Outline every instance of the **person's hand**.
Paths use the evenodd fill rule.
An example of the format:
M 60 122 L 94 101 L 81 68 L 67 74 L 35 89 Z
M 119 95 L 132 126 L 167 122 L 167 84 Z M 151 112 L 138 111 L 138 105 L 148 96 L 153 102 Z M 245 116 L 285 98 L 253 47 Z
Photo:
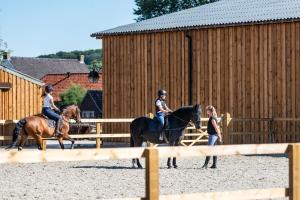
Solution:
M 223 141 L 222 137 L 219 137 L 219 141 L 222 145 Z

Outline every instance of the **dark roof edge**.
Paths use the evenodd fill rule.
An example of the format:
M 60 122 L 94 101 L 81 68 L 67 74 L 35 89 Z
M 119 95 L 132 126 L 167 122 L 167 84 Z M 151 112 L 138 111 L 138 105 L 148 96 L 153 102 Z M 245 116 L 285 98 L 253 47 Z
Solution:
M 8 68 L 0 64 L 0 69 L 1 69 L 9 73 L 19 77 L 26 80 L 38 85 L 42 86 L 46 84 L 44 83 L 38 79 L 35 78 L 21 72 L 14 69 Z
M 175 31 L 183 31 L 199 29 L 212 28 L 220 28 L 242 26 L 257 25 L 268 24 L 272 24 L 290 22 L 288 23 L 300 21 L 300 17 L 296 18 L 279 19 L 269 20 L 257 21 L 247 22 L 235 23 L 215 24 L 210 25 L 194 26 L 178 27 L 174 28 L 156 29 L 151 30 L 135 31 L 124 32 L 106 33 L 97 32 L 91 34 L 90 37 L 96 37 L 96 39 L 102 39 L 102 37 L 107 36 L 111 36 L 130 35 L 138 34 L 153 33 L 157 33 Z

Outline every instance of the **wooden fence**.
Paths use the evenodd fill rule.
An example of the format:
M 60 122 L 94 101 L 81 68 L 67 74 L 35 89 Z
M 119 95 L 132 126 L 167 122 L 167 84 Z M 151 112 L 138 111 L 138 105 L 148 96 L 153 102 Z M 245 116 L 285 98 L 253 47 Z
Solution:
M 219 118 L 221 128 L 223 136 L 224 144 L 249 144 L 272 143 L 289 143 L 300 142 L 300 118 L 232 118 L 228 112 Z M 109 141 L 115 138 L 119 138 L 119 141 L 128 142 L 130 136 L 129 132 L 117 132 L 111 133 L 106 131 L 103 127 L 108 124 L 127 124 L 129 128 L 129 123 L 132 122 L 133 118 L 126 119 L 82 119 L 82 123 L 94 124 L 96 128 L 94 133 L 98 134 L 90 137 L 96 139 L 96 147 L 100 149 L 100 140 L 104 140 Z M 193 127 L 189 127 L 186 129 L 194 131 L 185 133 L 185 138 L 181 141 L 181 145 L 186 146 L 190 146 L 207 142 L 206 124 L 209 118 L 202 118 L 203 125 L 201 130 L 197 130 Z M 18 120 L 8 120 L 10 121 L 0 120 L 0 140 L 10 140 L 10 137 L 3 137 L 3 135 L 11 134 L 13 126 L 8 124 L 15 123 Z M 73 136 L 79 139 L 89 138 L 88 135 L 83 136 Z M 1 125 L 6 124 L 8 128 L 4 129 Z M 260 130 L 256 128 L 260 126 Z M 288 126 L 290 128 L 283 129 Z M 293 123 L 293 126 L 289 125 Z
M 224 121 L 227 121 L 228 125 L 228 131 L 229 135 L 228 136 L 228 144 L 251 144 L 274 143 L 291 143 L 300 142 L 300 118 L 239 118 L 231 118 L 230 114 L 228 113 L 224 115 Z
M 108 123 L 129 123 L 133 121 L 133 117 L 128 119 L 82 119 L 81 122 L 84 123 L 94 124 L 96 127 L 94 134 L 88 134 L 72 135 L 70 136 L 76 139 L 95 139 L 96 141 L 96 148 L 100 148 L 101 140 L 116 138 L 126 138 L 126 142 L 130 137 L 130 133 L 105 133 L 103 130 L 103 126 Z M 192 146 L 196 144 L 207 142 L 208 135 L 206 131 L 207 127 L 205 124 L 201 129 L 196 130 L 194 126 L 190 126 L 186 129 L 194 131 L 185 134 L 186 138 L 180 142 L 184 146 Z M 11 121 L 0 120 L 0 125 L 15 123 L 18 121 L 16 120 L 9 120 Z M 0 134 L 0 141 L 11 140 L 11 136 L 6 136 L 8 135 L 7 133 L 5 137 L 3 133 L 3 137 Z M 54 138 L 44 138 L 42 147 L 45 151 L 46 147 L 46 140 L 52 139 Z M 202 121 L 204 124 L 208 122 L 208 118 L 202 118 Z M 222 117 L 217 119 L 220 121 L 221 127 L 222 128 L 223 128 L 222 121 Z M 10 125 L 9 133 L 13 132 L 12 131 L 12 129 Z M 225 128 L 224 130 L 229 130 Z M 1 131 L 4 133 L 6 131 Z
M 94 150 L 90 149 L 80 150 L 67 150 L 63 151 L 59 150 L 43 151 L 26 150 L 22 152 L 12 151 L 4 151 L 0 152 L 0 163 L 4 164 L 9 163 L 27 163 L 48 162 L 71 161 L 89 161 L 98 160 L 121 159 L 139 158 L 144 157 L 146 160 L 146 171 L 145 175 L 146 187 L 146 197 L 141 199 L 155 200 L 162 199 L 167 200 L 172 199 L 178 199 L 182 200 L 189 199 L 226 199 L 230 200 L 253 199 L 260 199 L 281 198 L 288 197 L 292 200 L 300 200 L 300 144 L 264 144 L 260 145 L 230 145 L 210 147 L 209 146 L 187 147 L 175 147 L 145 148 L 130 148 L 102 149 Z M 192 194 L 168 195 L 164 195 L 160 196 L 159 187 L 159 158 L 174 157 L 192 157 L 212 155 L 224 156 L 225 155 L 259 155 L 262 154 L 288 154 L 289 158 L 289 188 L 254 189 L 237 191 L 216 192 Z M 131 198 L 136 200 L 141 198 Z

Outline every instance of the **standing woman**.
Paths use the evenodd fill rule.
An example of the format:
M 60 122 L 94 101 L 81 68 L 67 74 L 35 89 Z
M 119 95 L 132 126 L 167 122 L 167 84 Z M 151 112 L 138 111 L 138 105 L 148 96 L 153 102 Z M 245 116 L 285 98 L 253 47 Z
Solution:
M 55 136 L 57 137 L 62 135 L 61 131 L 60 130 L 62 122 L 62 117 L 53 110 L 59 111 L 59 109 L 55 106 L 52 95 L 53 91 L 53 86 L 51 85 L 47 85 L 45 88 L 45 90 L 42 96 L 43 98 L 43 106 L 42 111 L 43 115 L 47 116 L 48 118 L 56 121 L 56 125 Z
M 208 144 L 210 146 L 214 146 L 219 138 L 220 143 L 222 143 L 222 136 L 219 128 L 217 122 L 217 116 L 216 109 L 211 105 L 206 107 L 206 111 L 208 116 L 209 116 L 209 119 L 207 127 L 207 131 L 209 135 Z M 217 168 L 217 156 L 213 156 L 213 166 L 212 164 L 211 168 Z M 206 156 L 205 162 L 203 166 L 201 167 L 206 169 L 210 159 L 210 156 Z

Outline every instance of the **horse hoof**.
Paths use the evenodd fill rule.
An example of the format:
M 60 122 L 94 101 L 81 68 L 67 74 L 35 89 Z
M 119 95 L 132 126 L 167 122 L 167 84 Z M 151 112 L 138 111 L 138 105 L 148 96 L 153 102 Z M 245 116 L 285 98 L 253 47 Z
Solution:
M 18 147 L 18 151 L 22 151 L 22 147 Z

